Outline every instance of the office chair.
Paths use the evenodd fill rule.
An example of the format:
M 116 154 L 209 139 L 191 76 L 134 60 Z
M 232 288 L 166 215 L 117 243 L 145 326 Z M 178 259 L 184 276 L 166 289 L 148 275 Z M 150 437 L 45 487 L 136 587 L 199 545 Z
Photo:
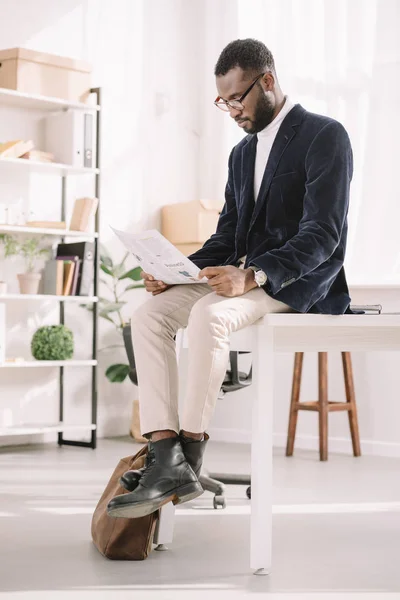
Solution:
M 215 509 L 226 507 L 225 490 L 225 484 L 241 484 L 249 486 L 246 491 L 247 497 L 251 499 L 250 476 L 230 475 L 218 473 L 210 473 L 204 470 L 199 479 L 204 490 L 209 491 L 214 494 L 213 505 Z M 252 384 L 252 366 L 248 373 L 239 370 L 238 361 L 238 356 L 242 354 L 248 354 L 249 352 L 230 351 L 230 364 L 221 387 L 221 394 L 233 392 L 248 386 Z M 130 324 L 123 326 L 123 338 L 130 368 L 129 377 L 133 384 L 138 385 L 138 381 L 133 348 L 131 337 L 131 327 Z

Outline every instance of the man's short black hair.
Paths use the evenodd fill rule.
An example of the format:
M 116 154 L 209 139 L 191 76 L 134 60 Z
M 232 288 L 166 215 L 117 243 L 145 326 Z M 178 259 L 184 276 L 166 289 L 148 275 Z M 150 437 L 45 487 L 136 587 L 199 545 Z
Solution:
M 216 64 L 214 72 L 215 76 L 223 76 L 233 68 L 238 67 L 247 72 L 251 75 L 271 71 L 275 72 L 275 68 L 273 56 L 269 49 L 261 41 L 249 38 L 247 39 L 238 39 L 231 42 L 223 49 Z

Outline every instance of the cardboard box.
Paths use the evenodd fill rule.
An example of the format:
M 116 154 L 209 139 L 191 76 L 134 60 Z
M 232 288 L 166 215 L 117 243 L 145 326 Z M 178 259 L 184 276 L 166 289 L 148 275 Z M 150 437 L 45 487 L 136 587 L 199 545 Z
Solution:
M 197 200 L 189 202 L 172 204 L 162 207 L 161 232 L 167 239 L 175 245 L 180 244 L 200 244 L 200 247 L 216 230 L 219 214 L 222 208 L 222 203 L 208 200 Z
M 14 48 L 0 51 L 0 87 L 19 91 L 24 93 L 41 95 L 59 98 L 70 101 L 78 101 L 85 102 L 89 93 L 91 70 L 89 65 L 85 62 L 72 59 L 21 48 Z
M 192 254 L 198 250 L 203 246 L 203 243 L 195 243 L 191 244 L 187 243 L 189 244 L 174 244 L 176 248 L 182 252 L 185 256 L 188 256 Z

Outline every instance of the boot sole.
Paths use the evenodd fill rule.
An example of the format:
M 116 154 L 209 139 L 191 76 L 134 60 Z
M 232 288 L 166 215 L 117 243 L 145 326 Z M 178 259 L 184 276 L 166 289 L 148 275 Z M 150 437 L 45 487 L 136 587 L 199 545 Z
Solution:
M 145 502 L 138 504 L 133 503 L 128 505 L 124 505 L 107 508 L 107 514 L 112 517 L 131 518 L 137 518 L 149 515 L 156 511 L 169 502 L 171 502 L 175 505 L 187 502 L 203 494 L 204 490 L 199 482 L 196 482 L 184 485 L 177 489 L 173 494 L 169 493 L 147 502 Z
M 126 481 L 122 475 L 119 481 L 120 486 L 130 492 L 134 491 L 137 487 L 139 482 L 139 479 L 137 482 L 135 486 L 134 487 L 129 484 L 130 483 Z M 191 494 L 186 495 L 188 496 L 180 496 L 176 504 L 181 504 L 185 502 L 189 501 L 195 498 L 197 496 L 191 496 Z

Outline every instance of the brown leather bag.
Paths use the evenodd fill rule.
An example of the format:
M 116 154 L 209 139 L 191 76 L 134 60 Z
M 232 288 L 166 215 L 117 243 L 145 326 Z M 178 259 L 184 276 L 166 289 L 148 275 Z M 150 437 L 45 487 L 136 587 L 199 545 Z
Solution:
M 119 483 L 119 479 L 124 472 L 131 469 L 138 469 L 144 466 L 148 448 L 146 444 L 136 455 L 127 457 L 121 459 L 113 473 L 108 484 L 101 497 L 93 515 L 91 527 L 92 538 L 95 545 L 102 555 L 110 559 L 119 560 L 144 560 L 151 552 L 155 529 L 159 516 L 159 511 L 143 517 L 131 519 L 110 517 L 106 512 L 107 505 L 112 498 L 127 492 Z

